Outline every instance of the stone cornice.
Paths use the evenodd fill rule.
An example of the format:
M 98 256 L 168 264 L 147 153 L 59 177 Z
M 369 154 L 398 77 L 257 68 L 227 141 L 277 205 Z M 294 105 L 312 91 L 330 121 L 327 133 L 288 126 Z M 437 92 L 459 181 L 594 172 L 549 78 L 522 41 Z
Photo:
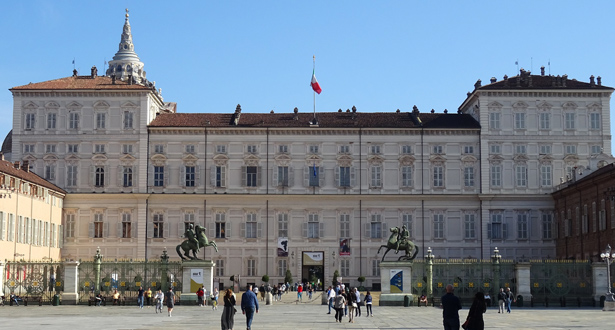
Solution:
M 89 91 L 37 91 L 24 90 L 22 91 L 12 91 L 14 97 L 42 97 L 46 98 L 63 97 L 72 97 L 76 98 L 87 97 L 132 97 L 146 95 L 152 92 L 148 90 L 134 91 L 107 91 L 103 90 Z
M 360 135 L 369 136 L 406 136 L 411 135 L 418 136 L 422 133 L 420 128 L 414 129 L 393 129 L 381 128 L 355 129 L 333 128 L 329 129 L 325 128 L 320 128 L 316 129 L 312 128 L 305 129 L 291 128 L 232 128 L 176 127 L 148 127 L 150 134 L 155 135 L 163 135 L 167 134 L 178 135 L 200 135 L 204 134 L 211 135 L 299 135 L 326 136 L 356 136 Z M 455 129 L 443 129 L 436 128 L 423 130 L 423 135 L 478 135 L 481 129 L 469 129 L 465 128 Z

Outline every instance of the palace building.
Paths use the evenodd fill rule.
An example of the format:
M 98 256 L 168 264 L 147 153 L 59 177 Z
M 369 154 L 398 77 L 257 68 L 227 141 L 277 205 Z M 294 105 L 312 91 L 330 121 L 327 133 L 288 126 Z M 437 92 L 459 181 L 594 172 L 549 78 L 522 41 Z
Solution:
M 485 86 L 479 80 L 456 112 L 423 112 L 415 107 L 407 111 L 371 112 L 356 108 L 312 114 L 295 110 L 284 113 L 244 113 L 240 105 L 226 113 L 179 113 L 175 102 L 166 102 L 155 85 L 146 78 L 144 64 L 136 54 L 127 14 L 118 51 L 102 76 L 94 66 L 88 76 L 74 72 L 72 76 L 10 88 L 14 103 L 11 157 L 61 189 L 53 190 L 65 195 L 62 221 L 61 258 L 69 259 L 92 258 L 98 246 L 105 258 L 157 259 L 166 247 L 173 259 L 180 259 L 173 251 L 190 223 L 206 226 L 209 240 L 215 240 L 220 250 L 202 249 L 201 257 L 215 261 L 215 276 L 226 279 L 232 275 L 241 275 L 242 283 L 258 283 L 266 273 L 274 283 L 283 281 L 287 269 L 296 280 L 317 278 L 328 284 L 336 269 L 347 280 L 365 276 L 367 286 L 380 281 L 380 245 L 386 245 L 393 227 L 407 226 L 421 258 L 430 246 L 437 258 L 488 258 L 496 246 L 506 259 L 523 260 L 556 256 L 556 240 L 565 232 L 558 225 L 552 193 L 578 171 L 589 171 L 613 162 L 611 154 L 610 111 L 611 88 L 602 85 L 600 76 L 583 82 L 563 76 L 537 75 L 521 70 L 518 76 L 493 79 Z M 386 260 L 400 257 L 390 252 Z

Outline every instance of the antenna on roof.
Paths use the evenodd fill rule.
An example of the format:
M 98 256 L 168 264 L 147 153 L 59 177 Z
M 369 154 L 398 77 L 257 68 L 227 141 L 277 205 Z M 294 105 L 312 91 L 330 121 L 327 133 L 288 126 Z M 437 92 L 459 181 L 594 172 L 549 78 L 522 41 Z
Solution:
M 517 70 L 515 71 L 519 72 L 519 63 L 518 58 L 515 62 L 515 64 L 517 68 Z
M 73 58 L 72 62 L 73 66 L 73 70 L 75 70 L 75 58 Z
M 550 58 L 548 62 L 549 76 L 551 75 L 550 66 Z

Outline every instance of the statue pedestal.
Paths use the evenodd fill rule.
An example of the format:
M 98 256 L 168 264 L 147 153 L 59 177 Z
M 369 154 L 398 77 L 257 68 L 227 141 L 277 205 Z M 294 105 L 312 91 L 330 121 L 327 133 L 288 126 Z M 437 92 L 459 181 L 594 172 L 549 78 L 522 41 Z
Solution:
M 615 311 L 615 301 L 605 301 L 604 304 L 603 311 Z
M 382 306 L 403 306 L 405 297 L 408 297 L 409 301 L 413 300 L 411 280 L 412 263 L 408 261 L 386 261 L 380 263 L 381 283 L 381 295 L 379 305 Z
M 203 285 L 209 294 L 213 288 L 213 267 L 216 265 L 210 260 L 190 260 L 182 262 L 182 292 L 180 296 L 181 305 L 196 305 L 197 301 L 196 291 Z

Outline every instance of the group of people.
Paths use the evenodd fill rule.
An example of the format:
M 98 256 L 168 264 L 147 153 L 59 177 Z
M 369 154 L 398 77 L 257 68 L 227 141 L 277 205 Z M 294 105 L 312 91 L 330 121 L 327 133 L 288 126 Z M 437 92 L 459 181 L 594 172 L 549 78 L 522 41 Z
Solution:
M 441 299 L 441 306 L 443 310 L 443 324 L 445 330 L 459 330 L 460 322 L 458 312 L 462 307 L 459 298 L 454 295 L 454 287 L 450 284 L 446 286 L 446 293 Z M 483 314 L 486 312 L 488 304 L 486 300 L 487 295 L 482 292 L 477 292 L 474 297 L 473 301 L 464 323 L 461 325 L 464 330 L 484 330 L 484 325 Z M 506 306 L 507 313 L 511 313 L 511 303 L 515 301 L 514 296 L 509 288 L 501 288 L 498 297 L 498 313 L 503 313 Z
M 200 307 L 205 306 L 205 300 L 207 296 L 207 292 L 206 288 L 203 286 L 198 289 L 196 293 L 197 297 L 197 303 Z M 211 294 L 209 299 L 211 300 L 212 310 L 217 310 L 218 296 L 219 298 L 219 292 L 218 288 L 215 288 Z
M 357 288 L 346 288 L 343 284 L 339 284 L 335 287 L 329 286 L 327 292 L 329 312 L 326 314 L 331 314 L 331 309 L 335 309 L 335 321 L 341 323 L 343 317 L 348 316 L 350 323 L 354 323 L 354 317 L 356 316 L 361 317 L 361 305 L 364 303 L 366 307 L 366 316 L 373 316 L 372 305 L 372 297 L 370 291 L 367 291 L 363 301 L 361 298 L 361 294 Z

